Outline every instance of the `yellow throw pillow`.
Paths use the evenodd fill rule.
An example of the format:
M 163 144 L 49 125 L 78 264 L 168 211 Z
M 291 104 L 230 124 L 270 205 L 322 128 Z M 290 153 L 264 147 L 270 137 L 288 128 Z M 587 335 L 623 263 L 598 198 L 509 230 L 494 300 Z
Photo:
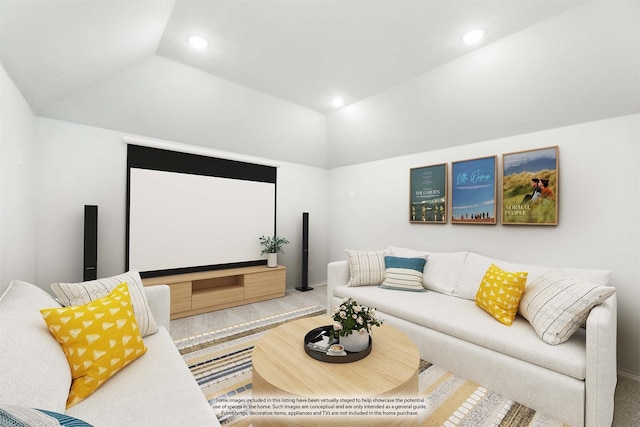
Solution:
M 145 353 L 146 349 L 139 330 L 132 307 L 127 283 L 123 282 L 115 288 L 106 296 L 84 305 L 60 308 L 42 309 L 41 313 L 50 331 L 61 346 L 68 360 L 73 380 L 67 402 L 67 408 L 77 404 L 92 393 L 117 372 Z
M 501 269 L 494 264 L 491 264 L 484 276 L 476 295 L 475 304 L 491 315 L 497 320 L 505 325 L 510 326 L 515 318 L 526 285 L 528 272 L 508 272 Z

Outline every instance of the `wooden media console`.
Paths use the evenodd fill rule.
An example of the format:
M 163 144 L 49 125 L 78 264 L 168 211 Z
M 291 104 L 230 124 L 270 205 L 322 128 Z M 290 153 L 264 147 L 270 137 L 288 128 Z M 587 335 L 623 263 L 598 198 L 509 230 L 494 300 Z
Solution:
M 286 285 L 286 269 L 283 265 L 272 268 L 264 266 L 246 267 L 148 278 L 142 280 L 144 286 L 151 286 L 165 284 L 169 286 L 171 295 L 170 318 L 174 319 L 241 305 L 284 296 Z

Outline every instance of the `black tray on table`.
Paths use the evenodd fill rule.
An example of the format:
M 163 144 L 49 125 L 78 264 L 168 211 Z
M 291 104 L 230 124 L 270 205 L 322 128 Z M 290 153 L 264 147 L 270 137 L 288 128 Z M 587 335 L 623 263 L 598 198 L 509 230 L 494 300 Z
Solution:
M 339 356 L 329 355 L 323 352 L 311 349 L 306 345 L 323 331 L 328 332 L 332 330 L 332 326 L 329 325 L 316 328 L 313 329 L 306 334 L 304 340 L 304 348 L 306 353 L 313 358 L 320 361 L 328 363 L 348 363 L 360 360 L 370 354 L 372 347 L 372 339 L 369 335 L 369 342 L 367 348 L 359 352 L 352 352 L 346 351 L 346 356 L 344 355 Z

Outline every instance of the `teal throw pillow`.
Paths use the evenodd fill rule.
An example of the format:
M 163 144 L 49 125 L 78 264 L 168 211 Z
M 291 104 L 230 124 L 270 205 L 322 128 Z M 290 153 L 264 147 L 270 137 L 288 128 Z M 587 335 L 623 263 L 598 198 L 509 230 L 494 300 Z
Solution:
M 423 273 L 426 262 L 426 258 L 406 258 L 390 256 L 385 256 L 385 278 L 380 288 L 402 290 L 418 292 L 427 292 L 423 285 Z

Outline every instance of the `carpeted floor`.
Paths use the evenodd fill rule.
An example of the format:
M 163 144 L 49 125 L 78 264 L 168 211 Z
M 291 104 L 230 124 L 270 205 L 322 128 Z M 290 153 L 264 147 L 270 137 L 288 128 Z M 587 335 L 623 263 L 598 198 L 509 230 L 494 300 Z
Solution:
M 198 363 L 207 359 L 208 349 L 200 353 L 183 350 L 190 345 L 185 338 L 199 336 L 198 341 L 211 341 L 223 338 L 224 342 L 219 348 L 223 354 L 235 353 L 232 358 L 224 358 L 231 361 L 231 366 L 220 371 L 219 367 L 213 368 L 204 368 L 204 363 L 199 369 L 209 371 L 210 378 L 204 382 L 212 383 L 211 378 L 218 383 L 214 388 L 209 384 L 202 390 L 213 399 L 227 393 L 250 396 L 250 350 L 246 349 L 248 342 L 255 338 L 244 332 L 237 336 L 238 325 L 249 324 L 242 327 L 248 330 L 258 326 L 274 313 L 286 313 L 317 305 L 324 309 L 326 305 L 325 286 L 319 286 L 311 292 L 288 291 L 286 297 L 263 302 L 175 320 L 171 321 L 171 334 L 185 353 L 185 359 L 201 358 Z M 434 410 L 436 396 L 446 394 L 443 390 L 460 390 L 448 405 L 455 406 L 456 399 L 466 403 L 458 413 L 463 414 L 469 404 L 467 398 L 472 402 L 478 386 L 460 379 L 425 362 L 420 375 L 420 386 L 423 393 L 430 390 L 428 410 L 422 412 L 424 426 L 454 425 L 459 421 L 454 418 L 449 424 L 439 419 L 438 411 Z M 494 417 L 489 416 L 483 417 L 488 425 L 499 426 L 556 425 L 553 421 L 525 407 L 494 396 L 490 391 L 484 392 L 481 387 L 478 392 L 484 393 L 482 411 L 487 414 L 490 407 L 494 408 Z M 619 376 L 616 394 L 616 410 L 612 427 L 640 427 L 640 382 L 627 377 Z M 234 426 L 248 425 L 247 419 L 226 417 L 220 412 L 221 420 L 225 423 L 232 421 Z M 467 416 L 467 420 L 457 425 L 479 426 L 483 425 L 472 417 Z M 241 349 L 227 350 L 230 346 L 239 346 Z M 470 389 L 474 389 L 465 399 L 461 399 Z M 237 406 L 234 413 L 243 412 Z M 227 377 L 226 383 L 221 377 Z M 434 384 L 440 384 L 434 390 Z M 461 384 L 458 388 L 454 384 Z

